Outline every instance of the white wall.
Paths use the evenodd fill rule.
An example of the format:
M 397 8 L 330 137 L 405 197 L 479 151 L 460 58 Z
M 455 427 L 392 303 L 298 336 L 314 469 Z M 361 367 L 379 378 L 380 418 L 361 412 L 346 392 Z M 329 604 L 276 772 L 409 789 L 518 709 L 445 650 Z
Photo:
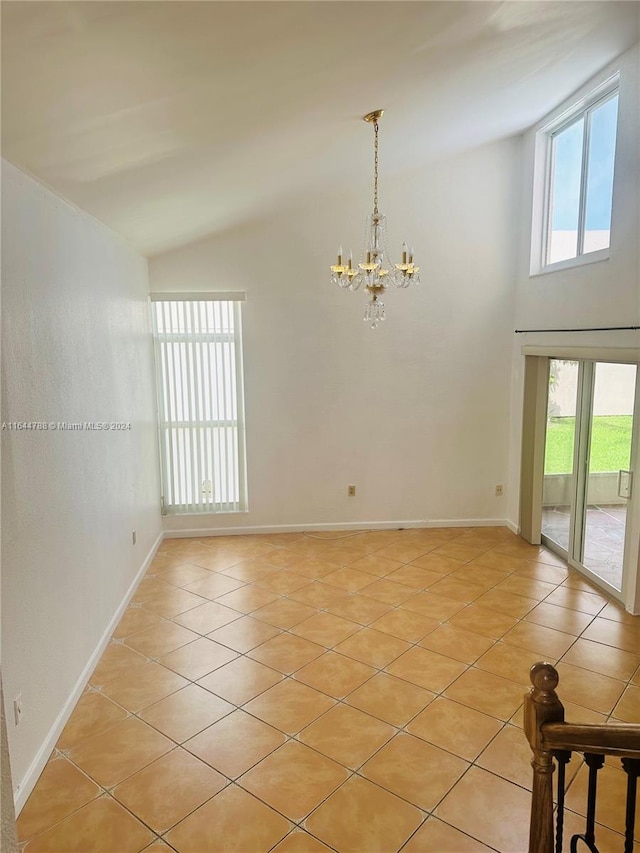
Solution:
M 640 160 L 638 156 L 638 141 L 640 137 L 640 46 L 636 45 L 611 64 L 522 137 L 522 202 L 519 218 L 522 223 L 517 265 L 515 329 L 581 328 L 640 325 L 640 255 L 638 236 L 640 232 Z M 536 133 L 545 124 L 616 72 L 620 71 L 619 110 L 613 202 L 610 256 L 607 260 L 530 277 L 531 238 L 534 186 L 534 153 Z M 517 525 L 519 510 L 520 446 L 524 365 L 522 346 L 627 348 L 640 347 L 640 333 L 636 331 L 557 333 L 553 334 L 537 333 L 513 335 L 513 359 L 508 518 Z M 640 517 L 630 521 L 633 531 L 640 530 Z M 640 609 L 640 583 L 635 608 Z
M 86 667 L 160 532 L 154 392 L 147 290 L 147 262 L 101 224 L 73 208 L 9 164 L 3 162 L 2 257 L 3 406 L 2 421 L 131 422 L 131 431 L 2 431 L 3 538 L 2 543 L 2 660 L 5 700 L 9 710 L 16 695 L 22 693 L 24 712 L 18 728 L 9 712 L 9 740 L 14 783 L 33 784 Z M 132 546 L 132 531 L 137 530 L 137 546 Z
M 391 247 L 399 250 L 403 236 L 414 245 L 424 281 L 420 287 L 386 293 L 387 322 L 374 332 L 361 321 L 366 294 L 345 292 L 329 284 L 329 267 L 340 242 L 360 252 L 365 217 L 370 207 L 370 187 L 349 195 L 316 198 L 305 207 L 278 212 L 273 218 L 149 259 L 152 291 L 245 290 L 244 329 L 249 506 L 248 514 L 166 518 L 164 530 L 422 520 L 501 520 L 505 517 L 504 498 L 495 498 L 495 486 L 506 478 L 513 310 L 514 221 L 517 210 L 518 140 L 508 140 L 475 150 L 401 179 L 381 180 L 381 208 L 389 219 Z M 347 484 L 357 485 L 357 497 L 347 498 Z

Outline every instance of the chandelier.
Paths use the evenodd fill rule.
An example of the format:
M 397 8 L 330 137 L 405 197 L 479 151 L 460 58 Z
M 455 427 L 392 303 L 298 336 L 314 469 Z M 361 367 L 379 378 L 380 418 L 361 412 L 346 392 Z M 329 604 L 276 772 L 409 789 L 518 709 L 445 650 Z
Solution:
M 354 268 L 352 252 L 344 263 L 342 246 L 338 249 L 337 263 L 331 266 L 331 282 L 342 288 L 357 291 L 362 285 L 370 296 L 370 300 L 366 305 L 363 319 L 374 329 L 385 319 L 385 306 L 381 298 L 390 282 L 399 288 L 407 288 L 411 283 L 419 284 L 420 280 L 419 272 L 420 268 L 414 264 L 413 248 L 408 249 L 406 243 L 402 244 L 401 263 L 392 264 L 389 259 L 386 236 L 386 217 L 378 210 L 379 121 L 383 114 L 383 110 L 376 110 L 363 117 L 366 122 L 373 124 L 374 130 L 374 184 L 373 211 L 366 220 L 363 260 Z

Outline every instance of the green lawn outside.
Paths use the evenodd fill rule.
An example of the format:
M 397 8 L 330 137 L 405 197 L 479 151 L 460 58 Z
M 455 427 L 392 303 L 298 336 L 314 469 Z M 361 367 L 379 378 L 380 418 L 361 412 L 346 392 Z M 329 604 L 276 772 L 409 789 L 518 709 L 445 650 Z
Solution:
M 590 472 L 611 472 L 629 468 L 632 424 L 632 416 L 596 416 L 593 420 L 590 467 Z M 571 473 L 573 464 L 573 455 L 575 418 L 571 417 L 550 418 L 547 427 L 545 462 L 545 474 Z

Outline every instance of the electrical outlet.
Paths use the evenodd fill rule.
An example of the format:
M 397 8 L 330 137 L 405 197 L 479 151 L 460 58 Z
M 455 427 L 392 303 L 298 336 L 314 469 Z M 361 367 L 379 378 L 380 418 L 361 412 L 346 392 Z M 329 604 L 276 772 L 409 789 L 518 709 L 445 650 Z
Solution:
M 134 531 L 132 531 L 132 544 L 135 546 L 137 542 L 137 533 L 134 529 Z
M 498 484 L 495 488 L 495 494 L 498 498 L 499 497 L 503 495 L 503 486 L 502 484 Z
M 348 488 L 348 495 L 351 496 L 355 496 L 356 494 L 356 486 L 354 485 L 349 485 Z
M 13 704 L 14 712 L 14 722 L 16 726 L 20 723 L 23 711 L 23 707 L 22 694 L 20 693 L 14 700 Z

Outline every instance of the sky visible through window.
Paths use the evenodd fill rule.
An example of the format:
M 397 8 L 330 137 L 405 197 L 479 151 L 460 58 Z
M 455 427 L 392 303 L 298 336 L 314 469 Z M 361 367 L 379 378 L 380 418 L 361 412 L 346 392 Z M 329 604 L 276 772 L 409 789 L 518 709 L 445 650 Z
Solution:
M 553 167 L 551 205 L 551 229 L 548 262 L 552 263 L 609 246 L 618 101 L 618 96 L 614 95 L 591 112 L 586 177 L 586 187 L 581 188 L 583 145 L 586 122 L 584 115 L 555 136 L 553 142 Z M 585 205 L 583 246 L 578 246 L 578 227 L 581 203 Z

